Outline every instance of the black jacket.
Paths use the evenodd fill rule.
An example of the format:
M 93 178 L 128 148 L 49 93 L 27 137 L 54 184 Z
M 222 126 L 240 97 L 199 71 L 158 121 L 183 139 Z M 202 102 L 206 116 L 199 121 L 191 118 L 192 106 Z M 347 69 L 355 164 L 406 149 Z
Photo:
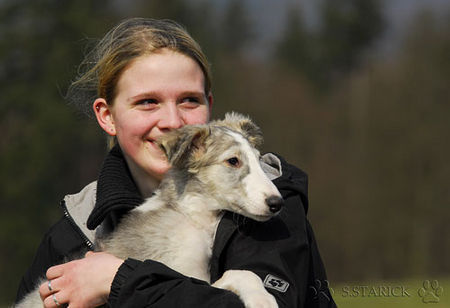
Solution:
M 308 207 L 306 174 L 278 157 L 281 163 L 282 175 L 274 180 L 285 201 L 284 209 L 279 215 L 266 222 L 257 222 L 232 213 L 226 213 L 220 222 L 216 234 L 211 263 L 211 282 L 217 281 L 227 269 L 245 269 L 253 271 L 263 280 L 268 291 L 274 295 L 280 307 L 336 307 L 326 284 L 326 273 L 314 237 L 312 229 L 306 217 Z M 161 263 L 152 260 L 142 261 L 127 259 L 119 269 L 112 284 L 109 301 L 111 307 L 244 307 L 235 293 L 212 287 L 203 281 L 181 275 Z M 97 184 L 95 207 L 87 221 L 87 227 L 93 229 L 97 227 L 113 229 L 123 214 L 140 203 L 142 199 L 132 179 L 120 150 L 113 149 L 105 160 Z M 85 233 L 86 226 L 81 227 L 68 213 L 64 201 L 62 203 L 65 214 L 46 234 L 39 248 L 32 265 L 22 279 L 17 296 L 17 301 L 33 289 L 37 279 L 45 275 L 45 271 L 51 266 L 62 262 L 66 256 L 81 255 L 87 250 L 92 248 L 92 242 Z

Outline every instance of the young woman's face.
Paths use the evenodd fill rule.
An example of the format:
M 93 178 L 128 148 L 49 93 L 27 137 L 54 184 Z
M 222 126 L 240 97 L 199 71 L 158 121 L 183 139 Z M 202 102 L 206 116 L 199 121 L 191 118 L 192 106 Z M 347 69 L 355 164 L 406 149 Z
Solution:
M 155 142 L 158 137 L 171 130 L 179 128 L 187 124 L 202 124 L 208 122 L 212 100 L 212 96 L 204 91 L 204 75 L 199 65 L 192 59 L 180 53 L 164 49 L 157 53 L 142 56 L 133 61 L 122 73 L 118 81 L 116 89 L 117 93 L 110 112 L 111 127 L 109 133 L 115 135 L 127 160 L 150 176 L 160 180 L 170 167 L 162 152 Z

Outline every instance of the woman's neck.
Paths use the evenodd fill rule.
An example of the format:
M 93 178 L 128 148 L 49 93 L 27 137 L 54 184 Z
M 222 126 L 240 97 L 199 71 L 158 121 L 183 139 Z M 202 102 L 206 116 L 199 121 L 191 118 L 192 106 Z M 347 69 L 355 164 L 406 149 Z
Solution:
M 150 175 L 141 168 L 134 163 L 132 159 L 128 158 L 128 156 L 124 154 L 127 164 L 130 170 L 132 176 L 136 184 L 144 199 L 150 197 L 153 193 L 158 187 L 160 183 L 160 180 Z

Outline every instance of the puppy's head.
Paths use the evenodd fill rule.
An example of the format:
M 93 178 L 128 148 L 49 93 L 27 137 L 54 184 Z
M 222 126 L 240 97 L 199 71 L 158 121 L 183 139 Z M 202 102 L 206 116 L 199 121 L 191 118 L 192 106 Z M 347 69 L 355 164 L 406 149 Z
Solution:
M 182 192 L 190 191 L 209 199 L 208 204 L 220 210 L 229 210 L 257 220 L 264 221 L 277 214 L 281 208 L 281 196 L 276 187 L 265 174 L 261 167 L 259 159 L 259 152 L 255 147 L 262 144 L 262 135 L 260 129 L 246 117 L 236 114 L 228 114 L 224 120 L 216 121 L 203 125 L 185 126 L 166 134 L 158 141 L 161 148 L 172 166 L 171 179 L 177 183 L 176 187 Z
M 263 142 L 263 137 L 260 128 L 247 117 L 238 113 L 232 112 L 226 114 L 224 120 L 216 120 L 204 125 L 188 125 L 163 135 L 157 142 L 170 163 L 173 167 L 192 170 L 193 165 L 198 165 L 200 157 L 204 154 L 209 146 L 214 146 L 214 142 L 220 142 L 219 138 L 208 138 L 214 135 L 218 136 L 217 131 L 225 129 L 234 131 L 240 134 L 248 141 L 250 145 L 256 149 L 260 148 Z

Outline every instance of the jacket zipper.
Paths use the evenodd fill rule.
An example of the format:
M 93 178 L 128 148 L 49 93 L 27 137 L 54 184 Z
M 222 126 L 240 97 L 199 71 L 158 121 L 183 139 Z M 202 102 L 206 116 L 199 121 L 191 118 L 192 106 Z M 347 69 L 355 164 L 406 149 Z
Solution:
M 94 248 L 94 244 L 88 238 L 80 229 L 69 213 L 64 199 L 60 203 L 60 204 L 63 209 L 64 215 L 68 220 L 71 225 L 77 232 L 82 239 L 86 246 L 91 250 L 95 249 Z

